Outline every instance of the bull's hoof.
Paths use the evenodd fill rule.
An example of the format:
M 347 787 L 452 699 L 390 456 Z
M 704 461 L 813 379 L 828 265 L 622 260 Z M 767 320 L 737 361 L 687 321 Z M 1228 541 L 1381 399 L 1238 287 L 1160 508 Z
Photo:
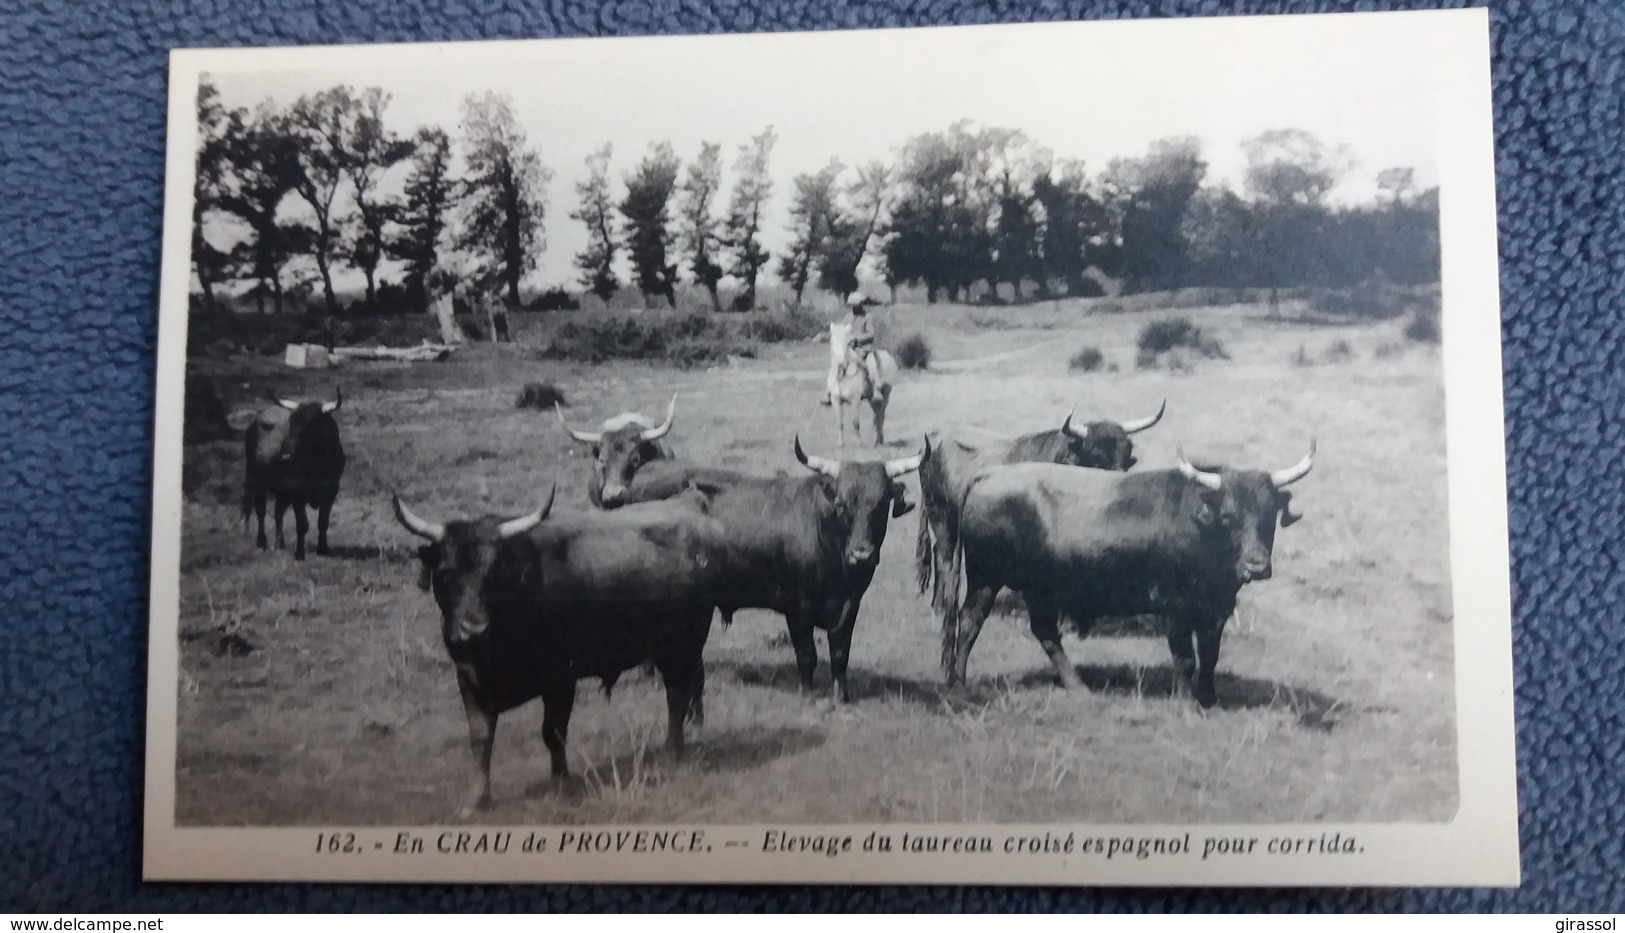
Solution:
M 315 549 L 315 553 L 320 556 L 327 556 L 330 554 L 330 550 L 328 546 L 324 544 L 318 544 Z
M 269 546 L 266 538 L 261 537 L 256 540 L 257 549 L 267 550 Z
M 492 801 L 491 796 L 487 793 L 477 795 L 457 810 L 457 818 L 461 820 L 471 819 L 491 809 Z
M 1198 689 L 1195 693 L 1195 698 L 1199 706 L 1204 710 L 1210 709 L 1215 706 L 1217 698 L 1216 693 L 1212 688 L 1205 690 Z

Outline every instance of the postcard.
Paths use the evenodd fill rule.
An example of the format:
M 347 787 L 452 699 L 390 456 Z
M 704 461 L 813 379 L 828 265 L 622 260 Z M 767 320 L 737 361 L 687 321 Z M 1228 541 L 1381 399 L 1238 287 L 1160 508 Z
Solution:
M 797 33 L 174 51 L 171 61 L 155 447 L 144 871 L 154 881 L 929 883 L 1032 885 L 1516 886 L 1519 874 L 1488 15 L 1480 10 L 1052 23 Z

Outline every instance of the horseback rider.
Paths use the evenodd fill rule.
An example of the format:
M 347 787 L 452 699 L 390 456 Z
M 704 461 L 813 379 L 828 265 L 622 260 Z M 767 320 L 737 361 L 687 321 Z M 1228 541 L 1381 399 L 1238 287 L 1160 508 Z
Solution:
M 858 354 L 866 370 L 872 387 L 878 388 L 882 383 L 879 363 L 875 353 L 875 343 L 876 335 L 874 318 L 868 314 L 868 308 L 877 303 L 860 291 L 854 291 L 846 300 L 849 313 L 844 323 L 848 326 L 848 340 L 852 351 Z M 819 403 L 827 407 L 832 405 L 832 399 L 827 397 Z

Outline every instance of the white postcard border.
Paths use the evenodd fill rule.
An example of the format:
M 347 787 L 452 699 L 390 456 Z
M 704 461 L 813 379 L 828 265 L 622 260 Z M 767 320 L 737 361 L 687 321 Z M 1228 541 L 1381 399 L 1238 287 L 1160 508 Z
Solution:
M 1441 193 L 1442 294 L 1460 809 L 1446 824 L 1202 824 L 1189 826 L 1032 824 L 434 827 L 178 828 L 174 825 L 177 703 L 182 428 L 196 95 L 200 74 L 214 69 L 318 67 L 336 54 L 398 66 L 406 55 L 437 62 L 475 54 L 485 58 L 535 47 L 524 41 L 225 50 L 176 50 L 171 58 L 156 396 L 151 598 L 143 872 L 145 880 L 440 882 L 982 883 L 1015 885 L 1516 886 L 1520 880 L 1512 687 L 1511 618 L 1488 16 L 1484 9 L 1463 10 L 940 27 L 843 32 L 561 40 L 573 42 L 888 42 L 903 34 L 946 30 L 1161 29 L 1171 42 L 1223 28 L 1254 36 L 1328 25 L 1349 17 L 1404 17 L 1413 28 L 1432 30 L 1436 40 L 1438 159 Z M 558 853 L 562 833 L 696 832 L 711 849 L 702 854 Z M 1362 852 L 1200 858 L 1207 838 L 1257 838 L 1260 851 L 1273 839 L 1325 839 L 1353 837 Z M 997 850 L 991 856 L 862 852 L 871 833 L 900 837 L 905 831 L 941 837 L 987 837 Z M 768 830 L 852 837 L 852 850 L 836 855 L 763 855 L 758 844 Z M 1191 852 L 1145 858 L 1082 851 L 1086 840 L 1187 838 Z M 437 852 L 445 832 L 455 834 L 510 833 L 505 855 Z M 1073 854 L 1011 855 L 1001 851 L 1006 839 L 1047 835 L 1057 840 L 1073 834 Z M 531 833 L 547 838 L 552 853 L 523 853 L 520 846 Z M 395 855 L 402 833 L 424 841 L 422 853 Z M 337 834 L 338 852 L 317 854 L 318 841 Z M 729 849 L 728 840 L 752 839 L 751 849 Z

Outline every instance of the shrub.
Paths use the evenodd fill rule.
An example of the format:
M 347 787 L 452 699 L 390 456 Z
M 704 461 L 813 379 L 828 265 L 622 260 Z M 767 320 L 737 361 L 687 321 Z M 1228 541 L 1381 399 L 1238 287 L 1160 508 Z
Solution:
M 1331 363 L 1340 363 L 1349 361 L 1354 355 L 1352 348 L 1346 340 L 1340 339 L 1330 345 L 1324 352 L 1324 359 Z
M 578 299 L 563 288 L 555 287 L 543 293 L 535 298 L 530 305 L 530 310 L 541 311 L 579 310 L 580 306 Z
M 1407 325 L 1404 331 L 1404 336 L 1413 341 L 1424 343 L 1439 343 L 1441 336 L 1441 332 L 1438 311 L 1429 307 L 1419 307 L 1413 314 L 1411 320 Z
M 1389 341 L 1383 343 L 1376 347 L 1373 352 L 1373 356 L 1378 359 L 1386 359 L 1402 352 L 1403 346 L 1396 342 Z
M 926 339 L 917 332 L 904 337 L 898 344 L 894 352 L 900 366 L 906 369 L 925 370 L 929 368 L 931 357 L 931 349 Z
M 1306 347 L 1300 343 L 1292 358 L 1292 364 L 1297 367 L 1309 367 L 1314 365 L 1314 360 L 1308 353 Z
M 1364 287 L 1345 291 L 1337 290 L 1317 292 L 1311 298 L 1309 304 L 1314 310 L 1323 314 L 1371 319 L 1385 319 L 1394 317 L 1398 313 L 1399 304 L 1395 297 L 1374 287 Z
M 1069 369 L 1074 371 L 1093 372 L 1102 368 L 1105 363 L 1103 353 L 1096 346 L 1086 346 L 1079 349 L 1069 360 Z
M 568 408 L 568 404 L 561 390 L 550 383 L 539 383 L 534 382 L 525 384 L 516 401 L 515 408 L 535 408 L 541 410 L 551 409 L 556 404 Z
M 1136 367 L 1143 370 L 1155 368 L 1158 365 L 1159 355 L 1152 351 L 1141 349 L 1136 356 Z
M 1141 329 L 1137 339 L 1137 345 L 1142 354 L 1148 353 L 1156 355 L 1181 347 L 1192 349 L 1204 357 L 1218 359 L 1229 359 L 1228 353 L 1219 341 L 1201 330 L 1184 317 L 1172 317 L 1150 322 Z

